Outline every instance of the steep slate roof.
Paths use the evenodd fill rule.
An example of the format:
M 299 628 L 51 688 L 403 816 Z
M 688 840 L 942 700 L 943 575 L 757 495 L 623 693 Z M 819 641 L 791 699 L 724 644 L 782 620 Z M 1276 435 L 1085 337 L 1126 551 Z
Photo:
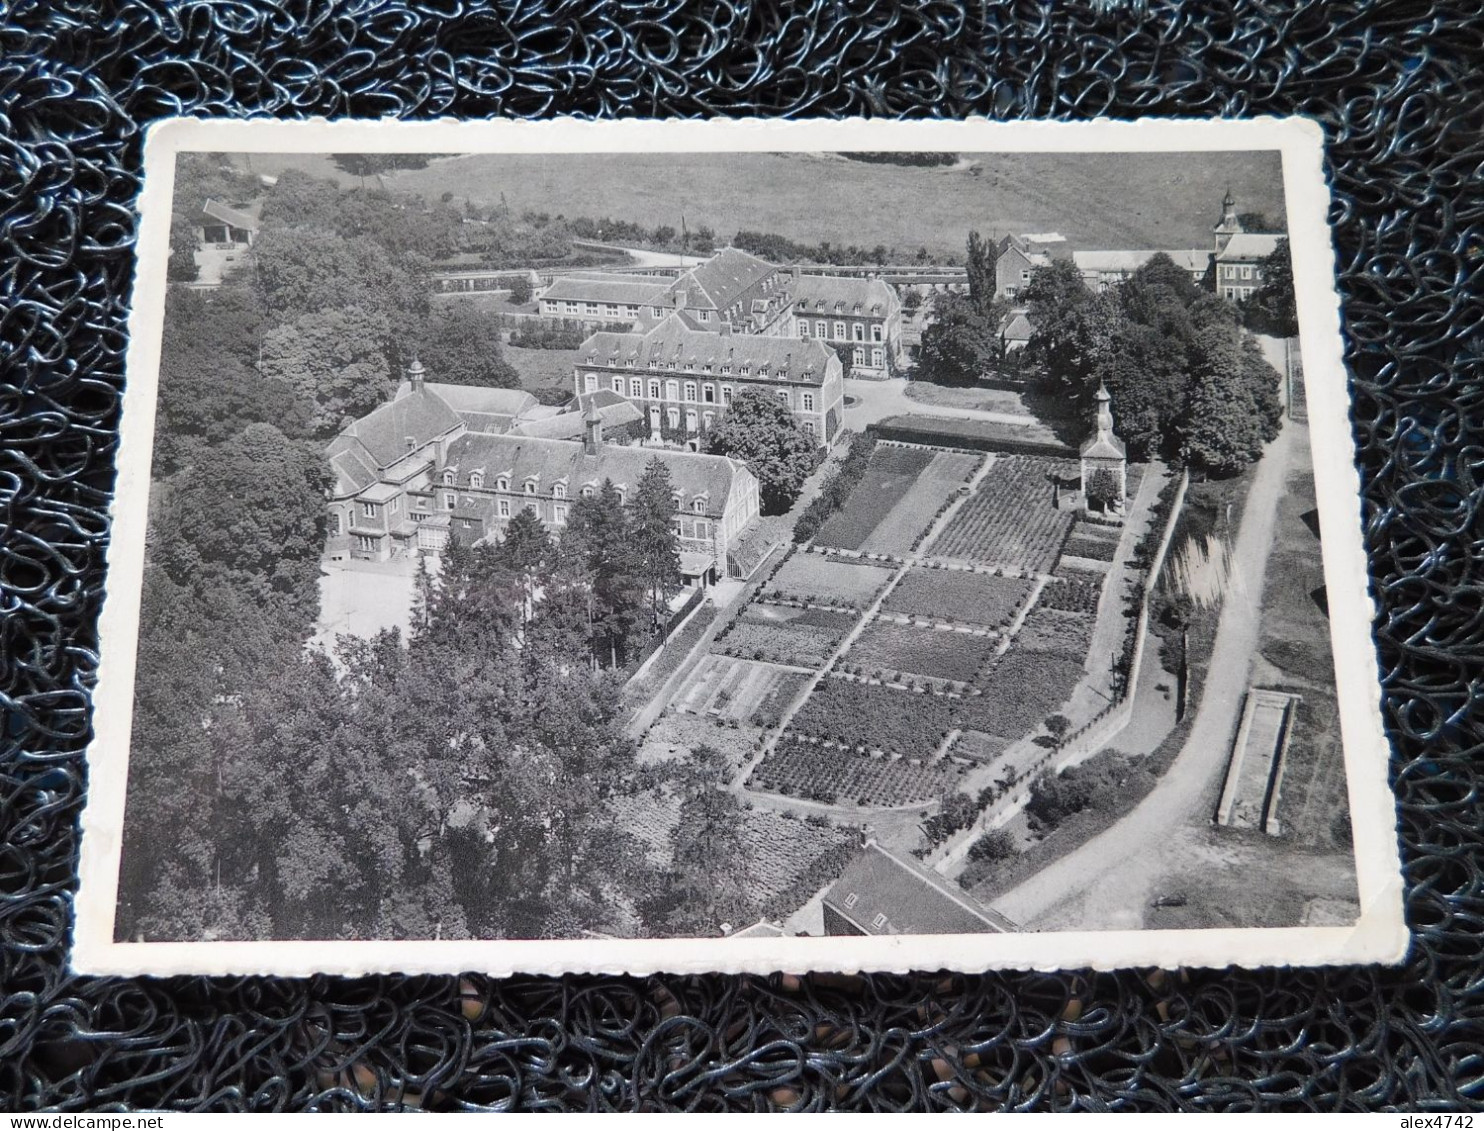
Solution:
M 683 274 L 670 289 L 675 290 L 684 289 L 689 306 L 722 310 L 729 308 L 741 294 L 778 270 L 776 266 L 739 248 L 725 247 L 709 259 Z
M 800 313 L 832 313 L 837 302 L 842 304 L 844 313 L 853 313 L 858 305 L 861 313 L 876 313 L 884 315 L 891 311 L 896 300 L 892 289 L 880 278 L 839 277 L 835 276 L 801 275 L 789 284 Z
M 434 394 L 456 413 L 480 413 L 518 416 L 540 404 L 532 394 L 525 390 L 428 382 L 424 386 L 426 391 Z M 397 397 L 410 393 L 411 385 L 405 381 L 398 386 Z
M 256 232 L 260 226 L 257 218 L 245 212 L 229 207 L 208 197 L 201 210 L 202 214 L 232 227 Z
M 651 305 L 666 304 L 667 296 L 674 284 L 673 280 L 619 275 L 591 275 L 558 277 L 540 296 L 542 300 L 585 301 Z
M 1013 310 L 1007 314 L 1002 324 L 1001 333 L 1005 339 L 1015 341 L 1029 341 L 1034 330 L 1025 310 Z
M 570 440 L 584 437 L 587 409 L 575 410 L 541 418 L 524 420 L 511 430 L 523 436 Z M 618 403 L 598 405 L 597 411 L 606 430 L 643 420 L 643 415 L 637 406 L 619 397 Z
M 458 428 L 462 420 L 445 401 L 426 387 L 417 393 L 409 388 L 406 392 L 349 425 L 327 446 L 326 453 L 337 476 L 336 492 L 340 494 L 352 493 L 374 482 L 383 471 L 407 455 L 411 438 L 414 450 Z
M 1218 261 L 1233 261 L 1254 262 L 1265 258 L 1275 250 L 1279 241 L 1287 237 L 1281 233 L 1252 233 L 1240 232 L 1231 237 L 1225 248 L 1216 257 Z
M 826 904 L 870 934 L 946 934 L 1003 932 L 1016 929 L 1011 922 L 988 908 L 980 905 L 941 876 L 891 853 L 873 841 L 868 841 L 861 853 L 851 861 L 823 899 Z M 878 915 L 886 918 L 880 926 L 875 926 Z M 856 898 L 850 906 L 845 903 L 853 894 Z
M 450 443 L 445 469 L 455 470 L 457 486 L 467 486 L 471 472 L 483 471 L 487 487 L 496 476 L 508 475 L 514 487 L 533 475 L 537 477 L 542 494 L 555 482 L 565 480 L 569 495 L 576 496 L 585 484 L 601 485 L 606 478 L 632 492 L 651 458 L 659 458 L 668 467 L 676 490 L 681 491 L 686 501 L 700 494 L 709 497 L 709 513 L 720 513 L 737 474 L 745 473 L 745 467 L 726 456 L 605 444 L 594 457 L 586 455 L 583 444 L 568 440 L 539 438 L 513 434 L 500 436 L 469 433 Z
M 1110 434 L 1097 433 L 1082 444 L 1079 451 L 1080 457 L 1089 458 L 1121 459 L 1126 457 L 1126 447 L 1120 438 Z
M 660 362 L 690 363 L 697 370 L 708 362 L 715 367 L 710 374 L 674 372 L 677 379 L 717 378 L 722 362 L 738 366 L 745 364 L 750 368 L 749 378 L 763 376 L 759 371 L 766 365 L 769 376 L 797 383 L 823 384 L 830 359 L 837 355 L 818 340 L 744 334 L 720 334 L 692 329 L 685 321 L 672 315 L 646 332 L 598 331 L 585 340 L 579 350 L 579 363 L 608 364 L 615 356 L 621 364 L 632 357 L 637 368 Z M 741 376 L 734 371 L 729 377 Z

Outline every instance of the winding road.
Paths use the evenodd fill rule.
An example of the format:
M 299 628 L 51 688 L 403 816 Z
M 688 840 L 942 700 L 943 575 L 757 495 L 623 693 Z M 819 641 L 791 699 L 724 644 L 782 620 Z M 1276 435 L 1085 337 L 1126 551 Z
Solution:
M 1259 635 L 1264 575 L 1273 542 L 1278 508 L 1293 444 L 1304 440 L 1303 429 L 1288 423 L 1257 464 L 1233 553 L 1230 587 L 1224 597 L 1207 680 L 1187 742 L 1153 791 L 1122 820 L 990 903 L 996 910 L 1031 929 L 1073 922 L 1075 929 L 1137 928 L 1141 925 L 1150 890 L 1160 876 L 1184 863 L 1175 857 L 1176 831 L 1205 821 L 1204 799 L 1223 773 Z

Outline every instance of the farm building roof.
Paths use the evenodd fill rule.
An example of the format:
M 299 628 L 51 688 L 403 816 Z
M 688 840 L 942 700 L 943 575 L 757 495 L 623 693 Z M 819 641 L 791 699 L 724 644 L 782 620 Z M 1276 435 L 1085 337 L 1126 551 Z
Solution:
M 540 404 L 532 394 L 524 390 L 480 386 L 427 382 L 423 388 L 438 397 L 457 414 L 476 413 L 512 416 L 521 416 Z M 398 386 L 396 397 L 403 397 L 411 391 L 411 384 L 405 380 Z
M 811 275 L 800 275 L 789 284 L 799 313 L 834 313 L 838 308 L 841 312 L 886 315 L 900 305 L 892 288 L 879 278 Z
M 647 305 L 660 305 L 667 301 L 666 297 L 673 285 L 673 280 L 643 276 L 607 275 L 568 275 L 557 278 L 541 295 L 542 300 L 574 301 Z
M 1007 314 L 1002 324 L 1001 333 L 1004 338 L 1009 341 L 1029 341 L 1033 333 L 1034 329 L 1025 310 L 1013 310 Z
M 672 315 L 645 332 L 598 331 L 585 340 L 579 350 L 579 360 L 592 364 L 620 364 L 631 360 L 640 368 L 655 367 L 673 362 L 696 372 L 687 375 L 698 376 L 706 364 L 714 367 L 710 376 L 719 375 L 719 366 L 732 366 L 731 376 L 743 376 L 736 371 L 745 364 L 751 372 L 747 376 L 776 378 L 797 383 L 823 384 L 830 363 L 837 355 L 820 341 L 752 334 L 722 334 L 692 329 L 684 320 Z
M 1273 252 L 1280 241 L 1287 238 L 1283 233 L 1242 233 L 1232 235 L 1225 248 L 1215 256 L 1219 262 L 1255 262 L 1265 258 Z
M 1006 932 L 1017 928 L 1008 920 L 978 903 L 937 874 L 893 854 L 872 839 L 848 865 L 823 898 L 826 905 L 868 934 L 948 934 Z
M 1166 255 L 1178 266 L 1191 272 L 1205 271 L 1211 252 L 1199 249 L 1135 249 L 1131 250 L 1097 250 L 1073 251 L 1072 258 L 1074 263 L 1083 274 L 1098 273 L 1131 273 L 1139 269 L 1155 256 L 1162 253 Z
M 249 231 L 257 231 L 260 226 L 258 219 L 247 211 L 232 208 L 212 199 L 208 198 L 201 208 L 202 215 L 233 227 Z
M 516 425 L 513 430 L 521 435 L 554 439 L 581 439 L 584 434 L 587 409 L 569 411 L 534 419 L 527 419 Z M 643 419 L 643 413 L 630 402 L 620 398 L 617 403 L 598 406 L 596 410 L 606 429 L 614 429 Z

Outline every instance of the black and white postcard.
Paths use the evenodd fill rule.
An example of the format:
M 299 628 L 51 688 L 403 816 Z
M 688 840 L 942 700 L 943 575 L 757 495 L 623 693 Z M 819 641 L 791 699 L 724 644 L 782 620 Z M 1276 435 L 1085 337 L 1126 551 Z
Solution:
M 821 122 L 288 123 L 175 120 L 149 133 L 73 963 L 92 973 L 839 971 L 1396 962 L 1407 946 L 1319 128 L 1302 120 L 1048 124 Z

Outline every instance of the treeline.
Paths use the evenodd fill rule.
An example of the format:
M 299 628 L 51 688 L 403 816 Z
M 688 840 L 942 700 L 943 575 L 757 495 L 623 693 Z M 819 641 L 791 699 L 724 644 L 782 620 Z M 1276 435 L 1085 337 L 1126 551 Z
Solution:
M 862 432 L 851 435 L 846 455 L 825 481 L 818 496 L 810 502 L 796 520 L 793 532 L 793 542 L 801 544 L 812 538 L 830 516 L 845 505 L 855 487 L 865 475 L 876 441 L 875 433 Z
M 680 580 L 666 465 L 653 460 L 626 506 L 610 482 L 594 497 L 573 499 L 571 519 L 558 542 L 528 511 L 516 517 L 499 545 L 450 546 L 439 578 L 420 573 L 410 636 L 388 630 L 372 640 L 340 639 L 336 663 L 301 645 L 310 620 L 323 518 L 316 464 L 304 463 L 302 485 L 279 479 L 253 486 L 251 460 L 268 436 L 254 424 L 237 459 L 166 507 L 147 567 L 118 928 L 119 938 L 555 937 L 591 930 L 658 930 L 677 916 L 679 879 L 656 873 L 606 808 L 617 790 L 634 787 L 633 745 L 622 734 L 619 692 L 627 658 L 642 651 Z M 299 520 L 282 530 L 268 497 L 277 490 L 301 500 Z M 206 506 L 209 491 L 230 487 L 247 499 Z
M 701 224 L 692 229 L 687 226 L 678 231 L 671 225 L 663 224 L 650 228 L 632 221 L 605 217 L 598 219 L 579 217 L 568 222 L 571 233 L 579 239 L 607 242 L 673 252 L 709 255 L 716 247 L 716 235 L 711 227 Z
M 1244 331 L 1238 307 L 1197 286 L 1168 256 L 1159 253 L 1118 287 L 1101 294 L 1090 292 L 1074 265 L 1064 260 L 1036 270 L 1020 299 L 1028 306 L 1035 331 L 1025 351 L 1025 361 L 1034 367 L 1044 388 L 1086 413 L 1100 381 L 1111 393 L 1116 429 L 1135 458 L 1158 456 L 1216 475 L 1229 475 L 1260 456 L 1265 444 L 1277 436 L 1282 414 L 1278 374 L 1264 359 L 1253 337 Z
M 827 240 L 813 245 L 796 242 L 778 234 L 741 230 L 734 236 L 733 245 L 774 263 L 813 263 L 840 266 L 881 266 L 887 264 L 936 262 L 924 246 L 911 253 L 899 252 L 897 248 L 879 244 L 867 249 L 856 245 L 838 246 Z M 955 262 L 954 257 L 949 257 L 947 263 Z
M 951 166 L 958 161 L 958 154 L 945 152 L 841 151 L 840 155 L 852 161 L 913 167 Z

